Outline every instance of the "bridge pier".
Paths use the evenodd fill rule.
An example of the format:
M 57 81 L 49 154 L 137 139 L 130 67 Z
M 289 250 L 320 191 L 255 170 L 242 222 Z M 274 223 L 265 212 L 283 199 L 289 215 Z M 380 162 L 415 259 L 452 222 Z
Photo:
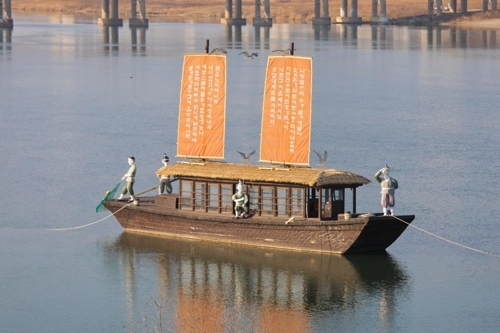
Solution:
M 331 25 L 331 18 L 329 15 L 329 3 L 328 5 L 329 0 L 315 0 L 314 7 L 314 15 L 312 23 L 314 25 Z M 322 2 L 323 6 L 320 6 Z M 322 12 L 321 14 L 321 10 L 322 8 Z
M 98 24 L 104 26 L 123 26 L 123 20 L 119 18 L 118 17 L 118 0 L 106 0 L 102 0 L 102 17 L 98 19 Z M 110 6 L 110 1 L 111 1 L 111 5 Z M 110 10 L 111 8 L 111 12 L 110 14 Z
M 129 27 L 148 27 L 148 19 L 146 19 L 146 0 L 131 0 L 131 16 L 129 19 Z M 137 2 L 139 2 L 139 13 L 137 13 Z M 139 14 L 139 17 L 136 15 Z
M 255 16 L 253 20 L 253 26 L 272 26 L 272 20 L 270 12 L 270 0 L 255 0 Z M 262 2 L 264 5 L 264 17 L 261 17 L 261 6 Z
M 242 17 L 242 0 L 235 0 L 235 9 L 236 11 L 235 16 L 233 19 L 232 6 L 232 0 L 226 0 L 225 3 L 225 17 L 221 19 L 221 23 L 223 24 L 230 25 L 246 25 L 246 19 Z
M 388 16 L 387 18 L 386 4 L 386 0 L 380 0 L 380 15 L 378 15 L 378 0 L 372 0 L 372 14 L 370 20 L 373 23 L 388 23 L 389 21 Z M 439 0 L 437 1 L 441 1 L 443 0 Z
M 339 23 L 354 24 L 358 24 L 362 23 L 362 18 L 358 16 L 358 1 L 356 0 L 350 0 L 351 4 L 350 9 L 350 16 L 347 16 L 348 6 L 348 0 L 341 0 L 340 16 L 336 17 L 336 22 Z
M 482 11 L 484 12 L 488 11 L 489 3 L 490 1 L 488 0 L 483 0 L 482 3 Z M 491 9 L 493 11 L 497 10 L 497 0 L 491 0 Z
M 2 13 L 2 20 L 0 20 L 0 27 L 11 28 L 13 27 L 13 22 L 11 10 L 11 0 L 0 0 L 0 13 Z

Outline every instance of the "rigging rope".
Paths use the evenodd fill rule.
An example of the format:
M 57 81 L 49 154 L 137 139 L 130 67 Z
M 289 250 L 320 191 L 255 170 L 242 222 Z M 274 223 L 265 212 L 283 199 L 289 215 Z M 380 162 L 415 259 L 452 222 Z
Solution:
M 100 220 L 84 225 L 76 227 L 68 228 L 62 228 L 46 229 L 48 230 L 57 231 L 61 231 L 72 230 L 86 227 L 103 221 L 110 217 L 114 215 L 125 208 L 133 204 L 133 202 L 132 202 L 125 205 L 121 208 Z
M 130 202 L 119 209 L 113 213 L 97 221 L 84 225 L 76 227 L 68 228 L 60 228 L 46 229 L 48 230 L 57 231 L 61 231 L 72 230 L 86 227 L 101 222 L 114 215 L 125 208 L 133 204 L 134 204 L 134 202 Z M 159 187 L 157 185 L 150 188 L 136 194 L 136 197 L 143 194 L 155 189 Z
M 435 237 L 447 242 L 473 251 L 492 256 L 500 258 L 500 255 L 481 250 L 476 249 L 456 242 L 452 241 L 440 236 L 415 226 L 395 216 L 391 216 L 394 218 L 406 224 L 411 227 Z

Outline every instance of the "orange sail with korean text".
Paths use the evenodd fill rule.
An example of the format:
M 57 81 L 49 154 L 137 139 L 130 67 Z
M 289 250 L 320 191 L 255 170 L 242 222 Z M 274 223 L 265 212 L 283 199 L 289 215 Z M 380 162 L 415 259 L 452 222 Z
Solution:
M 184 58 L 180 97 L 178 128 L 177 157 L 198 158 L 224 159 L 226 92 L 226 56 L 217 54 L 186 54 Z
M 309 165 L 311 126 L 312 96 L 312 57 L 284 56 L 269 56 L 267 65 L 262 118 L 260 157 L 260 162 L 267 162 L 291 165 Z

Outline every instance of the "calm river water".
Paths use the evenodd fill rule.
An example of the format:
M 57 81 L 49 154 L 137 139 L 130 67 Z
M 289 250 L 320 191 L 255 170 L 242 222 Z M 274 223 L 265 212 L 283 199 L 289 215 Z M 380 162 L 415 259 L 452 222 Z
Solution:
M 203 52 L 207 38 L 211 48 L 226 47 L 228 68 L 226 161 L 239 162 L 238 151 L 258 150 L 263 84 L 267 54 L 295 43 L 296 54 L 313 56 L 314 84 L 312 150 L 329 152 L 328 167 L 349 170 L 370 177 L 387 162 L 399 184 L 395 213 L 416 215 L 414 226 L 474 249 L 500 255 L 500 92 L 500 31 L 438 29 L 374 26 L 332 26 L 315 31 L 311 25 L 275 25 L 270 29 L 256 29 L 250 25 L 235 29 L 215 23 L 178 23 L 152 22 L 148 30 L 131 30 L 126 20 L 123 27 L 115 29 L 99 27 L 95 19 L 16 16 L 14 30 L 1 30 L 0 51 L 0 332 L 135 332 L 169 330 L 180 332 L 498 332 L 500 325 L 500 257 L 455 245 L 411 227 L 384 254 L 341 257 L 291 253 L 204 244 L 125 234 L 113 217 L 82 228 L 65 231 L 49 230 L 82 226 L 105 218 L 108 213 L 95 213 L 95 207 L 128 169 L 127 157 L 134 153 L 137 163 L 136 191 L 157 185 L 156 171 L 165 152 L 175 161 L 176 124 L 183 53 Z M 379 212 L 379 186 L 376 182 L 358 189 L 358 212 Z M 239 53 L 245 50 L 260 53 L 256 59 L 246 62 Z

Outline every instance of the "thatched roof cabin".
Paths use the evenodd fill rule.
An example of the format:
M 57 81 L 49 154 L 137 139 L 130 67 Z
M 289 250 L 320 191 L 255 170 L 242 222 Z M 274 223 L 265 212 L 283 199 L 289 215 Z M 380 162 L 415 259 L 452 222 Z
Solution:
M 233 181 L 237 182 L 240 178 L 243 182 L 274 183 L 296 185 L 312 187 L 337 186 L 345 188 L 352 187 L 358 187 L 370 183 L 369 179 L 351 172 L 333 169 L 320 169 L 300 167 L 294 167 L 286 168 L 274 166 L 262 166 L 216 162 L 186 163 L 180 162 L 162 168 L 157 171 L 157 175 L 167 175 L 179 178 L 196 178 Z

